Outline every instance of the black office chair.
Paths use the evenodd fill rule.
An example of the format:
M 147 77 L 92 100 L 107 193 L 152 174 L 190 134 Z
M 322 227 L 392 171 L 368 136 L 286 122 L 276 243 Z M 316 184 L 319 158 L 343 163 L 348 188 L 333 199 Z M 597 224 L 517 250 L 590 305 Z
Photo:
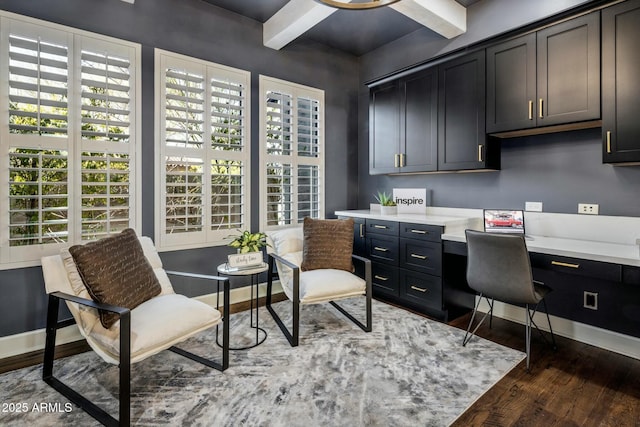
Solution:
M 551 326 L 544 297 L 553 289 L 543 284 L 533 280 L 529 257 L 524 236 L 520 235 L 488 233 L 470 230 L 466 230 L 466 235 L 468 254 L 467 281 L 470 287 L 479 293 L 479 298 L 474 308 L 472 316 L 463 341 L 463 347 L 467 344 L 489 314 L 491 323 L 494 300 L 516 305 L 524 305 L 526 312 L 525 320 L 526 328 L 526 366 L 529 371 L 531 325 L 535 326 L 543 339 L 548 341 L 532 319 L 542 301 L 549 325 L 553 348 L 556 349 L 555 339 Z M 478 307 L 484 296 L 489 305 L 489 310 L 470 333 L 471 327 L 474 322 Z

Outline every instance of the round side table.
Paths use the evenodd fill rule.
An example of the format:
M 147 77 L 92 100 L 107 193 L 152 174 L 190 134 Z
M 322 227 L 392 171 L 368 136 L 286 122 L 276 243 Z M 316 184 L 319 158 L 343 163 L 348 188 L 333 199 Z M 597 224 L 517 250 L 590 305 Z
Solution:
M 265 341 L 267 337 L 267 333 L 263 328 L 259 327 L 259 308 L 258 304 L 259 300 L 259 294 L 258 289 L 259 279 L 258 277 L 260 273 L 267 271 L 268 267 L 268 264 L 263 262 L 262 265 L 256 267 L 243 269 L 230 268 L 227 263 L 220 264 L 217 268 L 218 273 L 228 276 L 250 276 L 251 283 L 250 286 L 251 293 L 250 304 L 250 327 L 255 329 L 255 343 L 251 345 L 242 347 L 230 347 L 230 350 L 246 350 L 257 346 Z M 216 331 L 216 343 L 220 346 L 222 345 L 218 342 L 217 329 Z M 255 290 L 255 297 L 254 294 L 254 288 Z

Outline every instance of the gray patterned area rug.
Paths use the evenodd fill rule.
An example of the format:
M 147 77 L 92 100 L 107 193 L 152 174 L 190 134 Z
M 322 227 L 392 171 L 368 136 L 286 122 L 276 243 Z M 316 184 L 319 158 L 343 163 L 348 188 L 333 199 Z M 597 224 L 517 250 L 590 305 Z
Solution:
M 302 307 L 300 347 L 291 348 L 265 309 L 260 309 L 260 325 L 269 333 L 266 341 L 253 349 L 231 352 L 229 369 L 222 373 L 167 351 L 132 365 L 132 421 L 133 425 L 212 426 L 445 426 L 450 424 L 484 393 L 524 358 L 524 353 L 475 337 L 466 347 L 462 347 L 463 331 L 373 300 L 373 332 L 364 333 L 328 304 Z M 86 426 L 98 423 L 43 382 L 40 365 L 0 375 L 0 426 Z M 117 417 L 117 367 L 105 363 L 92 351 L 56 361 L 54 374 Z M 183 348 L 219 357 L 214 328 L 182 344 Z M 248 329 L 249 313 L 231 314 L 232 345 L 241 345 L 243 331 L 255 339 Z M 363 313 L 363 298 L 356 298 L 357 302 L 342 303 L 356 314 Z M 287 321 L 290 316 L 290 303 L 282 302 L 274 305 Z

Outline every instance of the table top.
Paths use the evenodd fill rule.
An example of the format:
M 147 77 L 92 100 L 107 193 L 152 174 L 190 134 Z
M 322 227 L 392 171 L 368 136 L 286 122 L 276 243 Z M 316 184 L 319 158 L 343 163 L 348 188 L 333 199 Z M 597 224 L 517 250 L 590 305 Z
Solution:
M 268 265 L 265 261 L 261 265 L 254 267 L 245 268 L 241 269 L 237 268 L 230 268 L 227 263 L 225 263 L 218 265 L 217 270 L 220 274 L 235 276 L 248 275 L 261 273 L 268 270 Z

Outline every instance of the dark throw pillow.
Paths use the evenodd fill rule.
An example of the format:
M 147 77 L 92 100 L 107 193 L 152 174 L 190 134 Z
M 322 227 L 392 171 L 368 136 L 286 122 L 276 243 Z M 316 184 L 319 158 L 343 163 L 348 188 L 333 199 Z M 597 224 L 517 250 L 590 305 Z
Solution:
M 353 233 L 354 221 L 352 218 L 341 220 L 322 220 L 312 219 L 308 217 L 304 219 L 303 230 L 303 260 L 300 268 L 304 271 L 319 269 L 337 269 L 349 271 L 353 270 L 352 258 L 353 244 Z
M 161 287 L 153 270 L 146 258 L 134 230 L 127 229 L 118 234 L 85 244 L 72 246 L 69 250 L 85 285 L 94 301 L 132 309 L 162 292 Z M 118 319 L 118 315 L 99 309 L 101 323 L 106 328 L 111 327 Z

